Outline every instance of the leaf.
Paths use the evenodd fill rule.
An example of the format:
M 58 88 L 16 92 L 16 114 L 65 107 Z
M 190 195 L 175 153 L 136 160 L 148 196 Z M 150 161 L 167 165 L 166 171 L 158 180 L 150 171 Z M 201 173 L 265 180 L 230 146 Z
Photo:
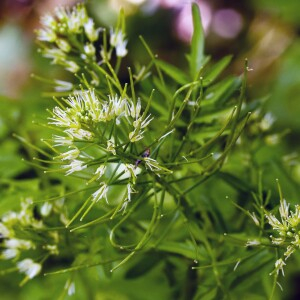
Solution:
M 157 58 L 156 63 L 161 69 L 164 72 L 168 75 L 178 83 L 183 85 L 187 83 L 188 81 L 188 79 L 186 75 L 178 68 L 161 60 L 158 60 Z
M 207 86 L 211 84 L 222 72 L 228 65 L 231 61 L 232 59 L 232 55 L 228 55 L 230 56 L 226 56 L 219 61 L 210 68 L 209 71 L 205 72 L 203 76 L 204 80 L 204 86 Z
M 193 260 L 195 259 L 195 250 L 194 246 L 186 243 L 169 241 L 164 241 L 156 247 L 159 251 L 163 251 L 180 255 Z M 204 261 L 207 259 L 203 256 L 200 256 L 198 252 L 198 256 L 197 257 L 199 261 Z
M 192 3 L 192 10 L 193 24 L 194 30 L 191 43 L 191 52 L 189 58 L 190 67 L 190 71 L 192 78 L 196 78 L 195 77 L 199 71 L 203 63 L 205 57 L 204 54 L 204 33 L 201 21 L 200 11 L 198 6 L 196 3 Z
M 220 120 L 228 118 L 228 114 L 229 116 L 232 112 L 234 108 L 233 106 L 228 106 L 230 107 L 225 107 L 221 109 L 217 109 L 209 111 L 203 112 L 201 116 L 197 118 L 196 117 L 195 123 L 211 123 L 212 121 L 217 119 Z
M 213 105 L 220 100 L 224 103 L 228 100 L 228 99 L 238 88 L 240 84 L 240 80 L 238 78 L 234 77 L 229 77 L 209 87 L 206 92 L 205 98 L 201 105 L 204 107 L 209 105 Z

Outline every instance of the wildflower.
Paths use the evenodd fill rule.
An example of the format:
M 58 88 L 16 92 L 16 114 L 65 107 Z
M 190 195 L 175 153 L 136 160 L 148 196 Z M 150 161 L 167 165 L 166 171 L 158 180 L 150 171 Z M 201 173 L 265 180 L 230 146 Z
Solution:
M 39 29 L 41 30 L 37 30 L 37 39 L 41 41 L 48 42 L 54 42 L 57 38 L 56 33 L 54 31 L 47 29 Z
M 285 259 L 288 259 L 290 256 L 291 255 L 296 251 L 296 249 L 294 245 L 289 245 L 284 253 Z
M 273 272 L 269 274 L 272 275 L 275 271 L 277 274 L 278 275 L 281 270 L 283 276 L 284 276 L 284 272 L 283 267 L 286 265 L 282 259 L 281 258 L 279 259 L 275 262 L 275 268 Z
M 31 259 L 25 259 L 17 263 L 17 266 L 20 273 L 25 273 L 29 279 L 31 279 L 40 273 L 42 267 L 40 264 L 36 263 Z
M 61 92 L 66 91 L 72 90 L 73 89 L 73 85 L 72 83 L 60 80 L 55 80 L 56 88 L 55 86 L 55 91 Z
M 131 200 L 131 194 L 136 193 L 138 192 L 133 188 L 133 184 L 129 183 L 127 185 L 127 201 L 130 202 Z
M 96 29 L 95 28 L 93 19 L 89 18 L 88 19 L 84 24 L 83 24 L 85 32 L 90 42 L 93 42 L 97 40 L 98 39 L 99 31 L 101 30 L 100 28 Z
M 67 130 L 64 131 L 68 134 L 74 138 L 80 140 L 91 140 L 93 137 L 93 133 L 92 133 L 89 131 L 82 129 L 71 128 Z
M 108 97 L 109 99 L 108 104 L 109 102 L 108 106 L 106 118 L 108 120 L 110 120 L 116 117 L 119 117 L 125 114 L 126 99 L 121 98 L 116 95 L 114 97 L 110 95 Z M 118 118 L 116 121 L 117 124 L 119 124 Z
M 128 103 L 126 112 L 127 116 L 131 116 L 135 120 L 139 118 L 141 110 L 141 103 L 140 99 L 138 99 L 136 105 L 133 104 L 135 103 L 131 103 L 131 106 L 130 103 Z
M 68 296 L 72 296 L 71 295 L 75 294 L 75 283 L 69 279 L 68 279 L 66 283 L 64 288 L 67 290 Z
M 57 159 L 61 159 L 62 161 L 67 160 L 74 160 L 79 156 L 80 152 L 80 150 L 78 148 L 74 147 L 74 149 L 68 151 L 64 153 L 63 153 L 56 157 Z
M 71 48 L 71 46 L 65 39 L 59 38 L 60 39 L 56 39 L 55 41 L 57 45 L 62 51 L 66 53 L 70 52 Z
M 1 221 L 0 223 L 0 238 L 6 238 L 11 236 L 11 232 Z
M 19 250 L 15 248 L 10 248 L 6 249 L 2 252 L 1 257 L 3 259 L 7 260 L 17 257 L 19 254 Z
M 86 55 L 90 57 L 94 57 L 95 55 L 96 50 L 93 44 L 87 44 L 85 45 L 84 46 L 84 51 Z
M 141 129 L 143 129 L 148 126 L 148 125 L 153 119 L 154 118 L 150 119 L 150 116 L 152 115 L 148 115 L 144 120 L 143 116 L 139 118 L 133 122 L 134 129 L 133 131 L 129 133 L 129 138 L 131 142 L 135 142 L 141 140 L 143 137 L 144 130 Z
M 95 175 L 97 175 L 97 180 L 99 180 L 103 175 L 105 173 L 106 167 L 105 165 L 101 165 L 100 168 L 99 166 L 95 172 Z
M 53 135 L 52 140 L 55 147 L 62 146 L 71 146 L 73 143 L 73 139 L 70 135 L 66 137 L 64 136 Z
M 53 110 L 53 117 L 52 117 L 48 119 L 54 121 L 48 123 L 51 124 L 61 127 L 78 127 L 79 125 L 77 120 L 70 117 L 69 116 L 66 111 L 61 108 L 56 106 Z
M 60 62 L 65 61 L 66 57 L 66 55 L 61 49 L 55 48 L 45 48 L 43 51 L 43 56 L 47 58 L 49 58 L 53 60 L 53 63 L 57 63 Z
M 32 242 L 28 240 L 19 239 L 15 238 L 10 238 L 12 239 L 5 240 L 4 243 L 4 247 L 14 249 L 20 249 L 27 250 L 33 248 L 34 248 L 34 246 Z
M 87 166 L 83 161 L 77 160 L 72 161 L 69 165 L 67 165 L 63 166 L 64 169 L 67 169 L 66 174 L 67 175 L 69 175 L 75 172 L 77 172 L 81 171 L 86 168 L 87 168 Z
M 97 191 L 92 194 L 92 200 L 97 203 L 100 200 L 104 198 L 105 198 L 107 203 L 108 203 L 107 197 L 108 187 L 106 183 L 102 182 L 101 185 L 101 186 Z
M 246 247 L 257 246 L 261 244 L 260 241 L 259 241 L 255 239 L 251 240 L 248 240 L 245 246 Z
M 270 225 L 272 226 L 273 230 L 274 230 L 278 231 L 280 235 L 284 235 L 285 232 L 288 231 L 288 226 L 286 222 L 285 221 L 282 223 L 272 214 L 267 212 L 266 215 L 266 217 Z
M 135 170 L 136 172 L 135 168 L 136 169 L 135 165 L 130 164 L 126 164 L 124 165 L 126 170 L 130 175 L 131 179 L 133 183 L 134 185 L 136 181 L 136 177 Z
M 159 163 L 155 160 L 149 157 L 145 157 L 144 160 L 146 167 L 148 167 L 151 171 L 155 173 L 159 176 L 160 173 L 172 173 L 172 171 L 159 165 Z
M 64 65 L 66 70 L 71 72 L 72 73 L 76 73 L 78 72 L 80 68 L 76 62 L 72 61 L 65 61 L 60 64 Z
M 266 131 L 269 130 L 275 121 L 276 119 L 273 114 L 269 112 L 270 113 L 265 114 L 263 118 L 260 123 L 260 127 L 262 131 Z
M 299 205 L 295 205 L 295 212 L 291 212 L 290 215 L 290 216 L 287 221 L 290 225 L 292 227 L 296 228 L 300 222 L 300 207 Z
M 295 210 L 294 212 L 290 210 L 290 206 L 285 199 L 281 199 L 280 202 L 279 212 L 281 220 L 281 222 L 273 215 L 267 212 L 266 213 L 266 217 L 269 223 L 277 234 L 275 236 L 271 235 L 270 237 L 274 245 L 286 246 L 286 250 L 284 253 L 285 261 L 295 252 L 297 248 L 300 249 L 300 241 L 298 225 L 300 222 L 300 214 L 298 205 L 295 206 Z M 276 261 L 275 266 L 275 270 L 270 274 L 273 274 L 276 270 L 277 274 L 281 271 L 284 276 L 283 269 L 285 264 L 281 258 Z
M 45 202 L 42 206 L 40 210 L 42 216 L 46 217 L 49 216 L 49 215 L 51 212 L 53 205 L 51 203 L 47 202 Z
M 249 214 L 256 226 L 259 226 L 260 224 L 259 220 L 258 220 L 256 215 L 254 211 L 252 214 L 250 212 Z
M 111 46 L 115 47 L 116 51 L 116 55 L 119 57 L 123 57 L 127 55 L 128 52 L 126 48 L 127 42 L 127 40 L 125 40 L 125 37 L 122 31 L 115 31 L 115 30 L 111 28 L 110 33 L 110 42 Z
M 115 145 L 113 140 L 111 139 L 107 141 L 107 151 L 108 151 L 114 154 L 115 156 L 116 154 Z
M 47 27 L 53 29 L 53 30 L 56 29 L 57 23 L 55 19 L 52 15 L 48 14 L 47 14 L 41 17 L 41 24 L 45 27 Z

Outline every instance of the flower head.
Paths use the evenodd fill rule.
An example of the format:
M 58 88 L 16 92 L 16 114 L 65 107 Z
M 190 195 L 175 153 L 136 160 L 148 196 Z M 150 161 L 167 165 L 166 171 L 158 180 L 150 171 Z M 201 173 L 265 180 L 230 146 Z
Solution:
M 115 47 L 116 51 L 116 55 L 119 57 L 123 57 L 127 55 L 128 52 L 126 48 L 127 42 L 127 41 L 125 38 L 125 36 L 122 31 L 119 30 L 117 31 L 111 28 L 110 33 L 110 42 L 111 46 Z
M 31 259 L 25 259 L 17 263 L 17 266 L 20 273 L 25 273 L 28 278 L 31 279 L 40 273 L 42 267 L 40 264 L 36 263 Z

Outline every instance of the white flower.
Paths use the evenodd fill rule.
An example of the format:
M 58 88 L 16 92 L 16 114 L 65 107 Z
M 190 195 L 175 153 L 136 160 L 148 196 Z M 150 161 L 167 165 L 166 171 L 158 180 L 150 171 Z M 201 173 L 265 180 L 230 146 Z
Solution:
M 108 187 L 106 183 L 102 182 L 101 185 L 101 186 L 97 191 L 92 194 L 93 201 L 96 202 L 97 202 L 102 199 L 105 198 L 107 203 L 108 203 L 107 197 Z
M 135 120 L 139 118 L 141 110 L 141 103 L 140 99 L 138 99 L 136 104 L 135 106 L 133 102 L 129 103 L 131 104 L 128 103 L 127 110 L 127 116 L 130 116 L 135 119 Z
M 66 174 L 67 175 L 69 175 L 75 172 L 81 171 L 86 168 L 87 168 L 87 166 L 83 161 L 77 160 L 72 161 L 69 165 L 63 166 L 64 169 L 67 169 Z
M 252 214 L 250 212 L 250 217 L 251 217 L 255 224 L 255 225 L 259 226 L 260 225 L 259 220 L 258 220 L 256 215 L 254 211 Z
M 286 250 L 284 254 L 285 258 L 286 256 L 285 260 L 289 258 L 289 256 L 295 252 L 296 250 L 294 246 L 289 245 Z
M 255 239 L 253 240 L 248 240 L 245 246 L 246 247 L 253 246 L 257 246 L 261 244 L 260 241 L 259 241 Z
M 47 58 L 53 59 L 54 64 L 55 63 L 63 61 L 66 59 L 66 55 L 61 49 L 55 48 L 45 48 L 43 51 L 43 56 Z
M 114 154 L 115 156 L 116 154 L 114 141 L 111 139 L 109 140 L 107 140 L 107 151 L 108 151 Z
M 25 259 L 17 263 L 17 266 L 19 270 L 19 272 L 24 273 L 31 279 L 40 273 L 42 267 L 40 264 L 36 263 L 31 259 Z
M 129 173 L 133 183 L 135 183 L 136 179 L 136 173 L 135 175 L 136 169 L 135 165 L 130 164 L 126 164 L 124 165 L 127 172 Z
M 47 29 L 39 29 L 41 30 L 37 30 L 37 39 L 41 41 L 48 42 L 54 42 L 57 38 L 56 33 L 54 31 Z
M 70 52 L 71 48 L 71 46 L 66 40 L 59 38 L 60 39 L 56 39 L 55 41 L 57 45 L 62 51 L 66 53 Z
M 91 44 L 88 44 L 84 45 L 84 51 L 87 56 L 94 57 L 95 55 L 96 50 L 93 44 L 89 43 Z
M 1 256 L 2 258 L 7 260 L 17 257 L 19 253 L 19 250 L 15 248 L 10 248 L 6 249 L 3 251 Z
M 69 280 L 67 280 L 67 281 L 64 288 L 66 289 L 69 296 L 73 295 L 74 293 L 75 295 L 75 283 L 73 281 Z
M 65 130 L 66 133 L 79 140 L 91 140 L 93 138 L 93 134 L 89 131 L 81 129 L 72 128 L 70 129 Z
M 286 222 L 289 217 L 289 203 L 288 205 L 285 199 L 283 199 L 280 203 L 279 211 L 282 221 L 282 222 Z
M 55 86 L 55 91 L 59 92 L 68 91 L 73 89 L 73 85 L 72 83 L 60 80 L 55 80 L 56 88 Z
M 0 238 L 6 238 L 10 236 L 11 236 L 11 232 L 1 221 L 0 224 Z
M 73 143 L 73 139 L 70 135 L 67 137 L 55 135 L 53 135 L 52 139 L 55 147 L 62 146 L 71 146 Z
M 97 175 L 97 178 L 95 179 L 99 180 L 103 175 L 105 173 L 106 167 L 105 165 L 101 165 L 100 168 L 99 166 L 95 172 L 95 175 Z
M 284 232 L 288 230 L 288 226 L 285 225 L 287 224 L 282 224 L 274 215 L 270 213 L 266 213 L 266 218 L 268 219 L 268 223 L 272 226 L 273 229 L 278 231 L 280 232 Z
M 148 115 L 144 120 L 142 116 L 133 122 L 134 129 L 133 131 L 129 133 L 129 138 L 131 142 L 135 142 L 141 140 L 143 137 L 144 130 L 141 130 L 148 126 L 149 124 L 153 119 L 154 118 L 150 119 L 151 115 Z
M 41 23 L 44 27 L 48 27 L 52 29 L 55 29 L 57 24 L 55 19 L 52 15 L 48 14 L 47 14 L 41 17 Z
M 4 241 L 4 245 L 6 248 L 17 249 L 22 249 L 27 250 L 33 248 L 34 248 L 34 246 L 32 242 L 27 240 L 20 239 L 14 238 L 12 238 Z
M 95 29 L 94 23 L 93 19 L 89 18 L 84 24 L 84 29 L 87 36 L 91 43 L 97 40 L 98 38 L 99 33 L 100 29 Z
M 144 157 L 143 159 L 146 165 L 151 171 L 155 173 L 159 176 L 159 174 L 164 173 L 172 173 L 172 171 L 159 165 L 159 163 L 155 160 L 149 157 Z
M 68 14 L 65 8 L 63 7 L 56 7 L 54 11 L 55 12 L 55 16 L 57 17 L 59 21 L 64 21 L 68 19 Z
M 65 69 L 73 73 L 77 73 L 79 71 L 80 67 L 73 61 L 64 61 L 63 64 L 65 67 Z
M 270 113 L 265 114 L 263 118 L 260 123 L 260 128 L 264 131 L 265 131 L 269 130 L 275 121 L 276 119 L 273 114 L 269 112 Z
M 45 202 L 42 206 L 40 210 L 42 216 L 46 217 L 49 216 L 49 215 L 51 212 L 53 205 L 51 203 L 47 202 Z
M 126 56 L 128 52 L 126 48 L 127 42 L 127 40 L 125 40 L 125 35 L 121 32 L 123 31 L 117 31 L 117 32 L 113 29 L 111 27 L 110 34 L 110 45 L 116 48 L 116 54 L 118 57 L 122 57 Z
M 287 220 L 292 227 L 297 227 L 300 222 L 300 209 L 299 205 L 295 205 L 295 212 L 291 212 L 290 218 Z
M 127 186 L 127 201 L 130 202 L 131 200 L 131 195 L 132 193 L 136 193 L 138 192 L 134 189 L 132 184 L 130 183 L 128 183 Z
M 128 52 L 126 48 L 127 42 L 127 40 L 125 40 L 117 44 L 116 49 L 116 55 L 119 57 L 124 57 L 126 56 Z
M 281 270 L 283 277 L 284 275 L 284 271 L 283 269 L 286 264 L 284 262 L 281 258 L 279 259 L 275 262 L 275 270 L 272 272 L 276 272 L 278 275 Z
M 79 156 L 80 152 L 80 150 L 79 149 L 75 147 L 75 148 L 59 155 L 60 156 L 58 156 L 54 158 L 61 159 L 62 161 L 67 160 L 74 160 Z

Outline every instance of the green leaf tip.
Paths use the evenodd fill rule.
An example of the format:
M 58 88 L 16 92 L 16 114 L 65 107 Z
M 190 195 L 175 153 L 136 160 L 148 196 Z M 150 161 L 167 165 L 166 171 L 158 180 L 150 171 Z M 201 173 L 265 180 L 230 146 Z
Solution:
M 199 71 L 203 63 L 205 57 L 204 52 L 204 43 L 205 45 L 204 37 L 204 33 L 202 25 L 200 12 L 199 7 L 196 3 L 192 3 L 192 11 L 193 25 L 194 29 L 192 38 L 191 43 L 191 51 L 189 63 L 190 63 L 190 71 L 191 75 L 195 80 L 195 77 Z

